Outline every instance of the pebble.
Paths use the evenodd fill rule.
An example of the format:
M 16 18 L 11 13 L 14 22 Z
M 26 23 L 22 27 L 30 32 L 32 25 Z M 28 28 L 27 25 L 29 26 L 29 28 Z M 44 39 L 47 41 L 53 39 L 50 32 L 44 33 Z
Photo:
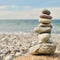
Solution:
M 20 56 L 23 54 L 19 52 L 16 52 L 15 55 L 15 57 Z
M 21 33 L 20 32 L 16 32 L 16 33 L 15 32 L 13 33 L 11 32 L 11 33 L 1 33 L 0 36 L 2 38 L 0 39 L 0 56 L 4 57 L 5 56 L 6 59 L 7 55 L 13 55 L 14 56 L 17 51 L 16 50 L 19 50 L 20 52 L 19 53 L 21 53 L 21 56 L 23 56 L 24 55 L 25 56 L 26 55 L 26 52 L 28 54 L 28 51 L 30 47 L 31 47 L 35 45 L 38 44 L 38 34 L 35 33 L 24 33 L 24 32 L 21 32 Z M 51 38 L 53 42 L 58 43 L 58 45 L 60 44 L 60 35 L 57 34 L 57 35 L 55 34 L 55 35 L 52 34 L 52 38 Z M 23 51 L 20 48 L 23 48 L 24 45 L 24 49 L 26 49 Z M 7 53 L 7 54 L 5 54 L 6 52 L 11 51 L 11 53 Z M 6 37 L 6 39 L 2 39 Z M 16 52 L 14 53 L 15 50 Z M 14 38 L 16 38 L 15 40 Z M 34 42 L 33 44 L 32 42 Z M 56 47 L 59 48 L 59 47 Z M 18 43 L 18 42 L 20 42 Z M 28 44 L 30 44 L 28 45 Z M 7 37 L 6 36 L 7 36 Z M 19 38 L 19 39 L 18 39 Z M 16 43 L 15 43 L 16 42 Z M 21 46 L 20 45 L 21 45 Z
M 41 13 L 49 15 L 52 13 L 48 10 L 45 9 L 41 11 L 43 12 Z
M 52 29 L 52 25 L 50 24 L 45 24 L 41 23 L 37 26 L 40 27 L 51 27 Z
M 40 18 L 51 19 L 53 18 L 49 15 L 43 14 L 42 14 L 41 13 Z
M 39 40 L 39 43 L 45 43 L 50 39 L 51 35 L 52 34 L 44 33 L 43 34 L 39 34 L 38 36 Z
M 3 60 L 2 56 L 0 56 L 0 60 Z
M 42 23 L 46 24 L 50 24 L 52 20 L 51 19 L 39 18 L 39 22 Z
M 37 33 L 41 33 L 39 34 L 44 33 L 51 33 L 51 27 L 37 27 L 33 30 Z
M 10 55 L 9 55 L 5 57 L 5 60 L 12 60 L 12 56 Z

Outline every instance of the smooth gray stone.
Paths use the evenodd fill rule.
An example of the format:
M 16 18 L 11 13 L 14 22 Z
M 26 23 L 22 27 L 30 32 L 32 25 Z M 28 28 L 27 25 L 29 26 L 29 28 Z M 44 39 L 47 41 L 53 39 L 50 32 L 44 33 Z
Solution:
M 42 23 L 46 24 L 50 24 L 52 20 L 50 19 L 39 18 L 39 22 Z
M 44 33 L 51 33 L 51 29 L 53 28 L 49 27 L 37 27 L 33 30 L 37 33 L 41 33 L 39 34 Z
M 34 46 L 29 49 L 29 53 L 32 54 L 53 54 L 54 53 L 56 49 L 56 45 L 54 44 L 46 43 L 42 43 L 44 44 L 39 44 Z
M 46 43 L 55 43 L 53 41 L 49 39 L 49 41 L 48 39 Z
M 42 33 L 44 34 L 40 34 L 38 35 L 39 41 L 39 43 L 45 43 L 50 39 L 51 35 L 52 34 L 46 33 Z
M 45 18 L 39 18 L 39 22 L 42 23 L 49 24 L 53 21 L 50 19 L 45 19 L 47 18 L 43 19 Z
M 19 52 L 16 52 L 15 57 L 20 56 L 23 54 Z
M 2 56 L 0 56 L 0 60 L 3 60 Z
M 37 26 L 40 27 L 51 27 L 52 29 L 52 25 L 50 24 L 45 24 L 41 23 Z
M 45 9 L 43 9 L 42 12 L 44 14 L 50 15 L 51 13 L 49 10 Z

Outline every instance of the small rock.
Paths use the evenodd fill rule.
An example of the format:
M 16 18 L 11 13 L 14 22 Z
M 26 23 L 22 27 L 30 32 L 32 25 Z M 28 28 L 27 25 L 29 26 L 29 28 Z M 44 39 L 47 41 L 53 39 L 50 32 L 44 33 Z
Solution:
M 21 48 L 21 50 L 22 54 L 26 54 L 28 51 L 28 49 L 26 48 Z
M 42 23 L 46 24 L 50 24 L 52 20 L 51 19 L 39 18 L 39 22 Z
M 52 17 L 48 15 L 44 14 L 42 14 L 41 13 L 40 18 L 51 19 L 52 19 Z
M 45 14 L 50 15 L 51 12 L 49 10 L 45 9 L 41 11 L 43 12 L 41 13 Z
M 35 45 L 38 44 L 38 41 L 33 41 L 32 44 L 33 47 Z
M 12 56 L 10 55 L 9 55 L 5 57 L 5 60 L 12 60 Z
M 51 27 L 37 27 L 33 30 L 37 33 L 41 33 L 39 34 L 44 33 L 51 33 Z
M 46 33 L 42 33 L 44 34 L 40 34 L 38 35 L 39 41 L 39 43 L 45 43 L 50 39 L 51 35 L 52 34 Z
M 0 60 L 3 60 L 2 56 L 0 56 Z
M 52 29 L 52 25 L 50 24 L 45 24 L 41 23 L 37 26 L 40 27 L 51 27 Z
M 48 39 L 46 43 L 52 43 L 56 44 L 51 40 L 49 38 L 49 41 Z
M 16 52 L 15 57 L 23 55 L 19 52 Z

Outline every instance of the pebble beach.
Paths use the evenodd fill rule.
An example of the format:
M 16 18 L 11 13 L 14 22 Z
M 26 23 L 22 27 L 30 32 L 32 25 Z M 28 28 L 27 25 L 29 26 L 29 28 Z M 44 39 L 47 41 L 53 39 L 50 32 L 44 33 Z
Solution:
M 16 57 L 19 56 L 27 56 L 29 54 L 28 50 L 29 52 L 29 48 L 37 44 L 38 44 L 38 39 L 37 35 L 39 35 L 35 33 L 31 33 L 19 32 L 12 32 L 8 33 L 6 32 L 4 33 L 0 33 L 0 58 L 2 58 L 4 60 L 8 60 L 9 57 L 11 60 Z M 60 52 L 60 46 L 59 48 L 60 44 L 60 34 L 51 34 L 51 38 L 54 43 L 57 44 L 56 52 L 60 53 L 58 52 Z

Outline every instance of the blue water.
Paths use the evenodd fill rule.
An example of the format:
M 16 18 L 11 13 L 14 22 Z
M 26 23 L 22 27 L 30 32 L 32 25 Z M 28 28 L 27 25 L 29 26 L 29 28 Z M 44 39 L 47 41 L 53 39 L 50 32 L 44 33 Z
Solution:
M 34 28 L 39 24 L 38 20 L 0 20 L 0 32 L 34 32 Z M 60 20 L 52 20 L 53 30 L 52 28 L 52 33 L 60 33 Z

